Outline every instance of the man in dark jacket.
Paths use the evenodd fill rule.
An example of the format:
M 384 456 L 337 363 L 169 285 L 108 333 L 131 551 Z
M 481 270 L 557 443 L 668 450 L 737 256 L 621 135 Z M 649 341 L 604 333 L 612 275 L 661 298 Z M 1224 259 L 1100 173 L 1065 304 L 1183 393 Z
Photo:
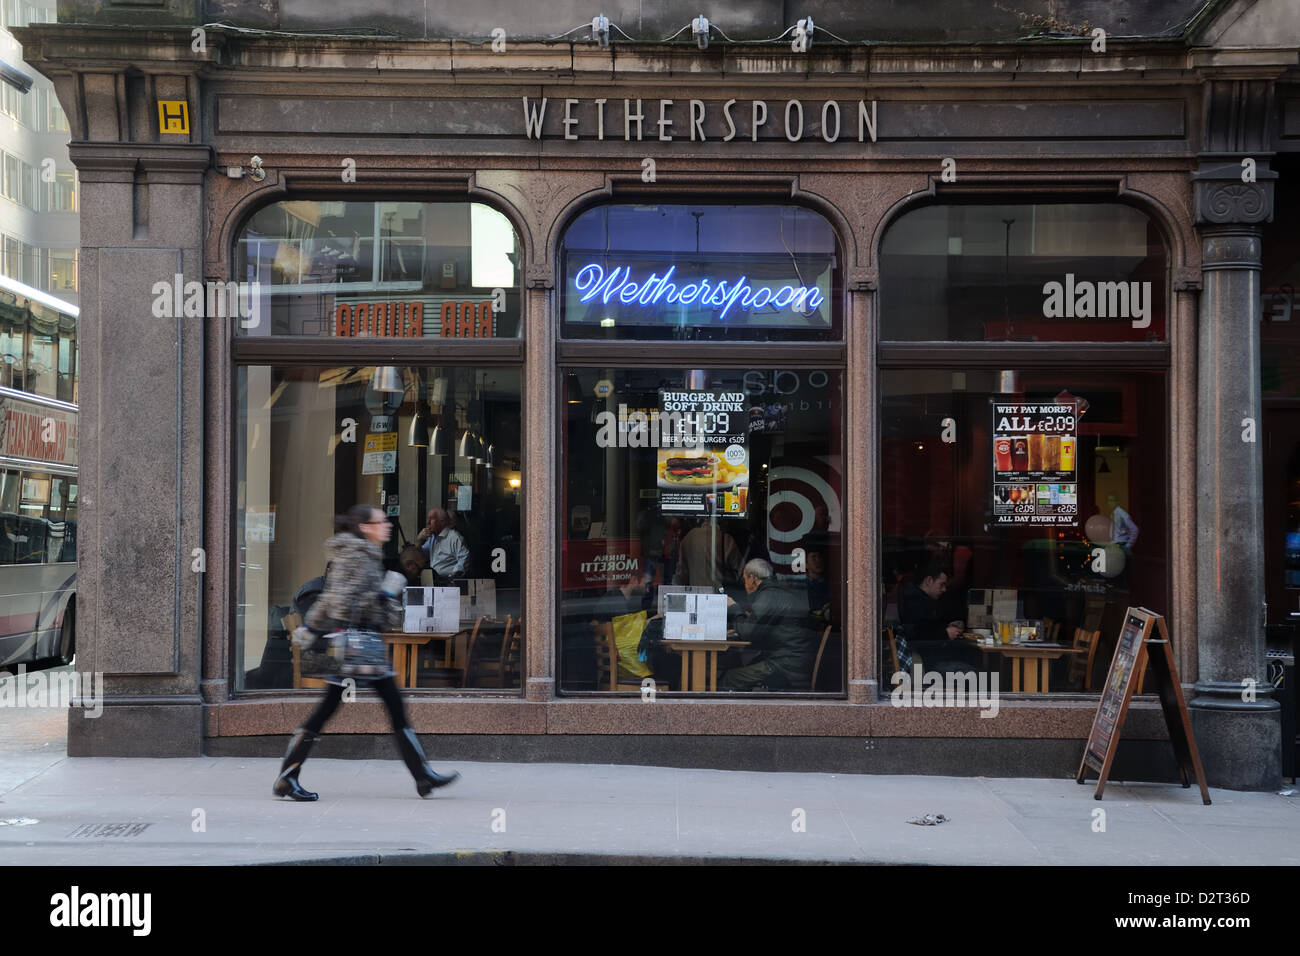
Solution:
M 757 660 L 749 665 L 730 669 L 722 676 L 721 687 L 727 690 L 752 690 L 757 688 L 806 690 L 810 682 L 814 653 L 814 638 L 805 597 L 776 582 L 771 564 L 761 559 L 753 559 L 743 567 L 743 580 L 746 591 L 750 596 L 748 613 L 736 616 L 733 623 L 742 640 L 748 641 L 761 652 Z M 729 607 L 736 603 L 728 598 Z
M 942 600 L 948 589 L 947 568 L 940 563 L 931 563 L 916 571 L 916 582 L 907 582 L 900 586 L 898 603 L 901 628 L 895 638 L 903 641 L 910 656 L 919 654 L 926 670 L 949 672 L 972 669 L 978 665 L 977 651 L 957 640 L 963 634 L 964 622 L 960 620 L 946 620 Z M 900 658 L 905 653 L 900 646 Z

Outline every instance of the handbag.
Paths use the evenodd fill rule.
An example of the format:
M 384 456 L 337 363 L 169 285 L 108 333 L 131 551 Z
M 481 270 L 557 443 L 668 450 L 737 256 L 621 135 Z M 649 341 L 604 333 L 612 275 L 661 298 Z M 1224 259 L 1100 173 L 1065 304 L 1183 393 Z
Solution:
M 318 678 L 380 678 L 393 675 L 392 669 L 387 658 L 386 648 L 382 638 L 377 632 L 351 628 L 335 630 L 320 636 L 302 652 L 302 672 L 304 676 Z
M 348 624 L 316 637 L 308 628 L 298 628 L 293 639 L 302 647 L 301 660 L 301 671 L 304 676 L 327 680 L 348 678 L 375 679 L 393 676 L 394 672 L 388 659 L 386 646 L 381 635 L 374 631 Z M 372 596 L 371 602 L 394 598 L 400 595 L 404 576 L 390 571 L 384 578 L 379 592 Z M 328 565 L 316 597 L 324 588 L 329 570 Z M 299 591 L 305 591 L 314 582 L 310 582 Z

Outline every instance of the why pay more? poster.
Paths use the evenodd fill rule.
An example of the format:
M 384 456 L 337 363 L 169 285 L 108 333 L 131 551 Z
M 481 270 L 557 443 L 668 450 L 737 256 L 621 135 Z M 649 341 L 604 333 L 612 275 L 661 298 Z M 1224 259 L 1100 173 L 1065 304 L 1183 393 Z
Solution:
M 993 429 L 991 455 L 993 461 L 992 524 L 1000 526 L 1031 525 L 1076 526 L 1078 522 L 1077 449 L 1078 402 L 1048 403 L 1009 403 L 991 399 Z

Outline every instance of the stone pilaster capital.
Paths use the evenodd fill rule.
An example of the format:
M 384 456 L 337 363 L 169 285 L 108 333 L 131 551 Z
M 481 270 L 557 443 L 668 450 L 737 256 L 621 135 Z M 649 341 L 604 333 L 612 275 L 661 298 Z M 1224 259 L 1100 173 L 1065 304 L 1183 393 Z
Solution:
M 1201 271 L 1194 267 L 1178 267 L 1174 269 L 1173 286 L 1175 291 L 1186 292 L 1199 292 L 1202 288 L 1202 282 Z
M 1248 157 L 1235 161 L 1216 158 L 1202 160 L 1200 167 L 1192 176 L 1195 200 L 1195 214 L 1197 226 L 1265 223 L 1272 220 L 1274 201 L 1274 183 L 1278 174 L 1268 168 L 1267 160 L 1256 162 L 1250 168 L 1242 164 Z
M 878 270 L 873 268 L 850 268 L 845 277 L 845 287 L 851 291 L 863 293 L 876 291 L 878 287 Z

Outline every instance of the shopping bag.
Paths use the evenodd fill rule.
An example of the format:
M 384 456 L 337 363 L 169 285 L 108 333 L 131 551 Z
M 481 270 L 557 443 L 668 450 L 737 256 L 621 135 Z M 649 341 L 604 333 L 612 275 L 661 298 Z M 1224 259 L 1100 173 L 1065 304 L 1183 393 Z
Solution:
M 638 659 L 638 651 L 641 635 L 646 625 L 647 612 L 643 611 L 614 617 L 612 621 L 614 639 L 619 658 L 618 669 L 620 676 L 638 679 L 651 675 L 652 671 L 646 664 Z

